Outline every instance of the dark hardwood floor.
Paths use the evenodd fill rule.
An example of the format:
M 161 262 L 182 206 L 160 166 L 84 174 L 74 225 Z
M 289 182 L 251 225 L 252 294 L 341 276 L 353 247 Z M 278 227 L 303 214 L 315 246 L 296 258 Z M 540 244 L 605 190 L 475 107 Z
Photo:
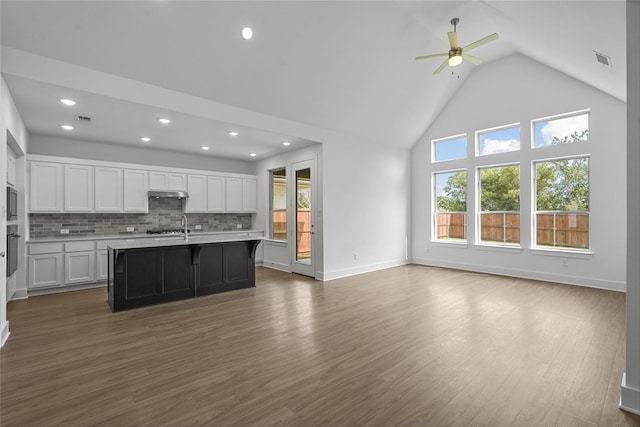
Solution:
M 640 418 L 617 409 L 624 362 L 624 293 L 410 265 L 323 283 L 299 276 L 258 267 L 257 287 L 111 314 L 105 288 L 35 297 L 8 304 L 11 337 L 0 353 L 1 426 L 384 426 L 640 425 Z

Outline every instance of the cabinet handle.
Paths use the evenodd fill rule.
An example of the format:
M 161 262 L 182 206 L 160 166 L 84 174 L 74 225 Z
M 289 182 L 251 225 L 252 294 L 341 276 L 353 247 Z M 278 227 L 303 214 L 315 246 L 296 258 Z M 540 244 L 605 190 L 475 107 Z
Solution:
M 4 258 L 5 256 L 5 251 L 1 251 L 0 253 L 0 257 Z

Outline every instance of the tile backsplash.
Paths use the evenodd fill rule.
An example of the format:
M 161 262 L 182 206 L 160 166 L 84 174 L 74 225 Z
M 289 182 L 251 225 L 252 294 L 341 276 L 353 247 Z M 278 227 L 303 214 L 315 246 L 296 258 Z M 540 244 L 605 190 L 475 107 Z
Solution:
M 134 227 L 134 234 L 145 233 L 148 229 L 161 228 L 181 228 L 180 224 L 183 213 L 181 199 L 165 198 L 159 199 L 149 198 L 149 212 L 140 214 L 128 213 L 75 213 L 29 214 L 31 239 L 42 238 L 75 237 L 123 235 L 133 234 L 125 231 L 127 227 Z M 243 229 L 250 229 L 252 225 L 252 214 L 212 213 L 187 213 L 189 228 L 194 233 L 196 225 L 202 225 L 202 231 L 222 231 L 237 230 L 237 224 L 241 224 Z M 69 235 L 60 234 L 60 229 L 69 229 Z

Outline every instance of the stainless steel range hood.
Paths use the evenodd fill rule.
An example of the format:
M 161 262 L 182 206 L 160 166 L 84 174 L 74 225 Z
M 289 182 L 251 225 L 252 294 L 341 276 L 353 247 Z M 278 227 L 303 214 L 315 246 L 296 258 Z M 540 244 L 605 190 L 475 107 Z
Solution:
M 184 191 L 172 191 L 166 190 L 168 191 L 148 191 L 148 197 L 159 198 L 176 198 L 180 199 L 189 197 L 188 193 Z

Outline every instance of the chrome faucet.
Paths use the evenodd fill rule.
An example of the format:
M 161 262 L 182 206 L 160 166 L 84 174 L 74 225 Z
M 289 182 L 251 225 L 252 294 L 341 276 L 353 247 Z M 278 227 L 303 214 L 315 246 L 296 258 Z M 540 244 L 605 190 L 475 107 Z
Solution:
M 188 241 L 188 223 L 186 214 L 183 214 L 181 221 L 181 225 L 184 226 L 184 237 L 185 241 Z

